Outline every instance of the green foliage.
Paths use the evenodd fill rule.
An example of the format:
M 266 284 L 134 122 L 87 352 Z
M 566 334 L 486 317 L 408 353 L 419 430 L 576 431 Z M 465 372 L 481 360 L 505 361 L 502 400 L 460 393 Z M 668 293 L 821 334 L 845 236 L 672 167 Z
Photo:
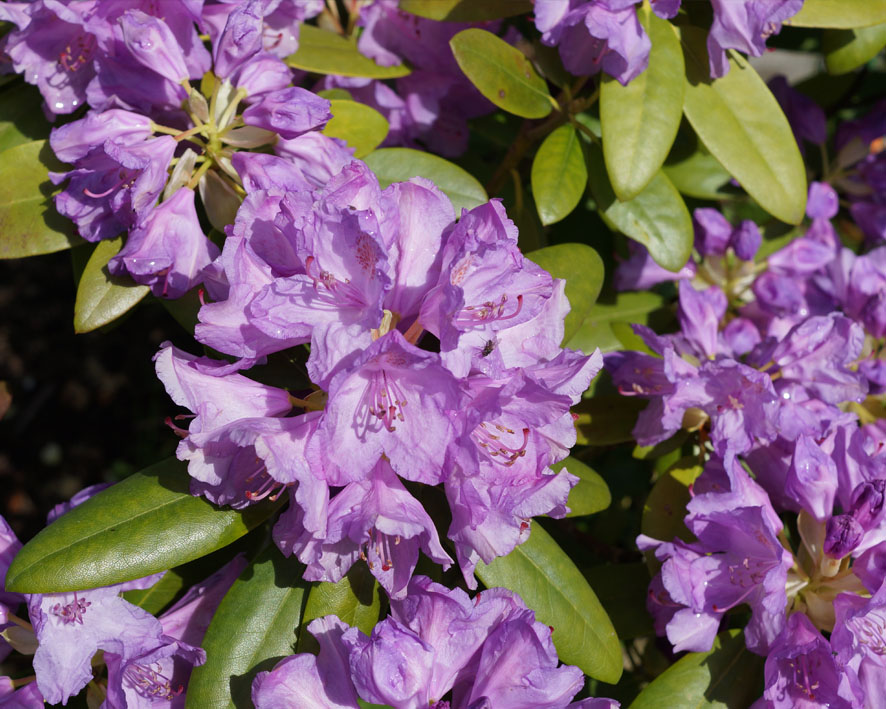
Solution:
M 652 619 L 646 608 L 647 590 L 650 578 L 646 565 L 641 562 L 624 562 L 617 564 L 607 564 L 593 567 L 586 570 L 585 575 L 612 622 L 620 639 L 624 640 L 654 633 Z
M 782 221 L 796 225 L 804 218 L 807 190 L 805 166 L 787 119 L 766 85 L 746 60 L 734 52 L 730 52 L 730 71 L 722 78 L 710 80 L 705 32 L 693 27 L 682 27 L 681 33 L 687 76 L 684 104 L 684 113 L 706 148 L 737 180 L 753 199 L 765 210 Z
M 458 217 L 462 208 L 471 209 L 486 202 L 488 198 L 482 185 L 469 173 L 454 163 L 429 153 L 407 148 L 384 148 L 375 151 L 366 156 L 365 161 L 377 176 L 383 188 L 394 182 L 405 181 L 417 176 L 432 180 L 440 190 L 448 196 Z
M 537 620 L 553 628 L 553 641 L 562 662 L 576 665 L 591 677 L 610 683 L 616 682 L 622 673 L 621 649 L 613 626 L 592 589 L 569 557 L 540 525 L 534 524 L 528 540 L 503 557 L 498 557 L 489 564 L 478 563 L 476 574 L 488 588 L 501 586 L 514 591 L 520 595 L 528 607 L 535 611 Z
M 342 139 L 351 147 L 355 149 L 354 157 L 360 159 L 371 153 L 388 135 L 389 125 L 385 117 L 372 107 L 350 100 L 334 99 L 330 101 L 333 117 L 322 131 L 324 135 Z
M 427 18 L 440 21 L 465 22 L 492 20 L 532 12 L 532 0 L 484 0 L 480 2 L 473 0 L 399 0 L 399 8 L 404 11 Z
M 17 82 L 12 86 L 4 89 L 0 95 L 0 152 L 24 143 L 47 138 L 50 131 L 50 125 L 42 114 L 41 104 L 44 100 L 37 89 L 22 82 Z
M 548 135 L 542 143 L 532 163 L 531 178 L 532 189 L 539 216 L 543 225 L 549 225 L 561 220 L 574 210 L 580 201 L 587 183 L 587 173 L 582 146 L 576 131 L 571 125 L 562 125 Z
M 140 302 L 151 291 L 148 286 L 135 284 L 128 276 L 113 276 L 108 272 L 107 263 L 122 249 L 123 237 L 118 237 L 112 240 L 101 241 L 95 246 L 79 280 L 74 307 L 74 329 L 78 334 L 92 331 L 115 320 Z
M 674 141 L 682 116 L 684 88 L 684 63 L 680 43 L 670 24 L 654 15 L 649 5 L 645 4 L 636 13 L 652 42 L 648 68 L 626 86 L 604 74 L 600 89 L 600 113 L 605 163 L 612 188 L 619 200 L 625 201 L 636 197 L 658 173 Z
M 52 195 L 57 191 L 48 178 L 49 170 L 61 171 L 65 168 L 55 157 L 46 140 L 36 140 L 17 144 L 0 153 L 0 259 L 9 259 L 51 253 L 69 248 L 80 241 L 74 234 L 73 224 L 57 213 L 52 202 Z M 14 132 L 6 137 L 13 142 L 17 141 Z
M 608 508 L 611 503 L 611 495 L 607 484 L 599 474 L 583 462 L 571 457 L 568 457 L 550 467 L 557 473 L 564 468 L 570 473 L 579 477 L 579 481 L 570 491 L 567 504 L 571 510 L 566 517 L 574 517 L 590 515 Z
M 253 679 L 258 672 L 271 670 L 278 661 L 295 652 L 298 628 L 307 597 L 308 584 L 300 579 L 305 567 L 294 558 L 284 558 L 274 545 L 269 545 L 255 561 L 246 568 L 225 596 L 215 614 L 202 643 L 207 655 L 207 663 L 194 669 L 189 683 L 186 702 L 187 709 L 216 709 L 251 706 L 251 688 Z
M 98 587 L 144 577 L 196 559 L 231 543 L 268 518 L 278 504 L 257 504 L 240 511 L 218 508 L 202 498 L 191 495 L 185 463 L 168 458 L 99 493 L 53 522 L 23 547 L 10 566 L 6 579 L 6 590 L 23 593 L 42 593 L 71 591 Z
M 605 302 L 596 302 L 587 315 L 584 322 L 572 338 L 565 340 L 565 346 L 590 354 L 598 347 L 604 352 L 622 349 L 623 344 L 612 328 L 615 323 L 629 323 L 649 324 L 650 315 L 665 305 L 665 299 L 657 293 L 651 292 L 627 292 L 618 294 L 613 300 Z
M 133 604 L 152 614 L 157 615 L 169 604 L 184 587 L 186 579 L 174 570 L 168 570 L 157 583 L 146 589 L 133 589 L 123 593 L 124 599 Z
M 828 30 L 823 33 L 822 47 L 825 54 L 825 61 L 828 72 L 832 74 L 845 74 L 868 62 L 886 46 L 886 23 L 861 28 L 844 30 Z
M 669 158 L 662 168 L 664 173 L 679 192 L 690 197 L 707 200 L 716 200 L 726 198 L 732 195 L 727 188 L 731 179 L 729 172 L 702 146 L 698 146 L 696 150 L 684 156 L 680 156 L 673 160 Z
M 571 309 L 565 321 L 563 342 L 569 341 L 579 329 L 590 311 L 600 292 L 604 276 L 604 268 L 602 260 L 594 249 L 584 244 L 568 243 L 546 247 L 529 253 L 527 257 L 548 272 L 555 278 L 566 279 L 565 293 L 570 303 Z
M 550 114 L 556 104 L 548 91 L 546 84 L 524 54 L 490 32 L 472 27 L 457 33 L 449 43 L 460 68 L 481 93 L 493 103 L 504 110 L 525 118 L 542 118 Z
M 380 66 L 359 52 L 355 41 L 304 23 L 300 28 L 298 50 L 284 60 L 291 67 L 317 73 L 324 74 L 382 79 L 401 77 L 409 74 L 411 70 L 406 65 Z
M 886 22 L 886 0 L 805 0 L 802 9 L 789 20 L 788 24 L 798 27 L 817 27 L 847 29 L 865 27 Z
M 649 684 L 631 705 L 629 709 L 658 709 L 665 707 L 704 709 L 737 709 L 749 706 L 762 695 L 764 658 L 750 652 L 745 646 L 745 638 L 739 630 L 729 630 L 718 635 L 711 650 L 707 652 L 687 654 Z

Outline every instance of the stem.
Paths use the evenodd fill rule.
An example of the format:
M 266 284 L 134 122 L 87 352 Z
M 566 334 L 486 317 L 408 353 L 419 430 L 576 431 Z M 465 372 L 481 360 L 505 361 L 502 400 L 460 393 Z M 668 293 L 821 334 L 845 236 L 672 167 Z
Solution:
M 196 189 L 199 182 L 203 175 L 206 173 L 213 163 L 209 159 L 201 165 L 191 178 L 187 185 L 188 188 L 193 190 Z
M 245 98 L 248 93 L 246 89 L 240 88 L 236 92 L 228 106 L 226 108 L 219 122 L 218 126 L 225 126 L 232 114 L 238 106 L 240 101 Z

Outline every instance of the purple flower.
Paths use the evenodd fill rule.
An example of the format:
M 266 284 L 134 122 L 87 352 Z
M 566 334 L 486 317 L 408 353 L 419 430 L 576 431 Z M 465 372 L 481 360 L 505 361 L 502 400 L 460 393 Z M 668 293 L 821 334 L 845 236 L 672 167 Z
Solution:
M 152 16 L 138 10 L 127 10 L 118 19 L 122 32 L 123 40 L 127 48 L 139 63 L 178 84 L 188 79 L 189 71 L 181 48 L 172 32 L 163 20 Z
M 247 124 L 275 132 L 285 139 L 293 139 L 307 132 L 323 127 L 332 116 L 329 101 L 301 88 L 290 87 L 267 93 L 257 102 L 243 112 L 243 121 Z
M 153 135 L 152 122 L 148 116 L 120 109 L 113 109 L 103 112 L 90 111 L 84 118 L 53 129 L 50 136 L 50 144 L 57 157 L 64 162 L 73 163 L 83 158 L 94 148 L 107 140 L 111 140 L 120 145 L 129 145 L 142 143 Z
M 869 599 L 847 593 L 841 593 L 834 599 L 835 621 L 834 630 L 831 636 L 831 645 L 841 668 L 855 680 L 854 684 L 864 693 L 864 706 L 878 706 L 883 700 L 886 687 L 886 611 L 886 587 L 882 587 Z
M 827 130 L 826 119 L 823 109 L 810 98 L 791 87 L 784 76 L 779 75 L 772 78 L 767 84 L 781 106 L 791 126 L 801 151 L 804 149 L 803 140 L 816 144 L 823 144 L 827 138 Z M 810 194 L 813 186 L 810 185 Z M 817 216 L 810 213 L 810 216 Z
M 159 297 L 179 298 L 201 281 L 203 269 L 219 254 L 218 248 L 204 236 L 196 211 L 194 191 L 186 187 L 182 187 L 148 214 L 147 218 L 131 231 L 123 248 L 107 265 L 111 273 L 128 273 L 136 282 L 150 285 L 154 294 Z
M 617 264 L 614 280 L 615 289 L 619 291 L 634 290 L 646 290 L 659 283 L 675 280 L 686 280 L 694 278 L 696 271 L 696 265 L 691 259 L 676 273 L 664 269 L 655 262 L 645 247 L 632 240 L 628 242 L 629 258 Z

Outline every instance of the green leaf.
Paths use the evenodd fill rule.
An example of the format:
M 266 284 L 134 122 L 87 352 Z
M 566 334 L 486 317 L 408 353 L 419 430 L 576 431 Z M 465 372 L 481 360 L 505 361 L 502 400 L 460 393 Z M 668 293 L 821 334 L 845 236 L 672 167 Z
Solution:
M 65 167 L 57 161 L 47 141 L 40 140 L 20 144 L 3 151 L 0 155 L 0 259 L 11 259 L 50 253 L 70 248 L 81 241 L 74 235 L 74 226 L 70 221 L 58 214 L 52 202 L 52 195 L 57 191 L 48 178 L 49 169 L 62 171 Z
M 308 24 L 301 24 L 298 50 L 284 60 L 291 67 L 317 73 L 382 79 L 399 77 L 408 75 L 411 71 L 407 65 L 381 66 L 359 52 L 355 41 Z
M 561 662 L 577 666 L 590 676 L 608 683 L 615 683 L 622 674 L 621 648 L 612 624 L 586 580 L 566 554 L 540 525 L 535 523 L 527 541 L 519 545 L 508 555 L 494 559 L 488 566 L 479 561 L 475 573 L 487 587 L 505 587 L 519 594 L 528 607 L 535 611 L 537 620 L 553 628 L 553 640 Z
M 634 441 L 632 432 L 639 414 L 648 404 L 648 400 L 637 397 L 627 397 L 616 394 L 599 394 L 581 401 L 572 410 L 579 416 L 576 422 L 581 444 L 602 446 Z
M 149 286 L 135 284 L 129 277 L 112 275 L 108 272 L 107 263 L 122 249 L 123 237 L 118 237 L 114 239 L 102 241 L 97 244 L 88 261 L 78 284 L 74 310 L 74 329 L 76 333 L 87 333 L 111 322 L 132 308 L 150 292 Z
M 280 504 L 257 504 L 240 511 L 218 508 L 202 498 L 190 494 L 186 463 L 170 458 L 131 476 L 94 496 L 58 519 L 40 532 L 19 551 L 6 576 L 6 590 L 23 593 L 65 592 L 98 587 L 144 577 L 196 559 L 231 543 L 268 518 Z
M 570 473 L 579 477 L 579 481 L 570 491 L 567 504 L 570 510 L 566 517 L 573 517 L 590 515 L 608 508 L 611 503 L 611 494 L 605 481 L 598 473 L 584 463 L 572 457 L 568 457 L 562 461 L 551 466 L 554 471 L 558 472 L 565 467 Z
M 643 561 L 630 563 L 608 564 L 592 567 L 586 570 L 585 575 L 612 622 L 621 640 L 654 634 L 652 618 L 646 609 L 646 603 L 650 576 L 649 571 Z
M 735 52 L 729 52 L 731 68 L 725 76 L 714 80 L 709 78 L 708 56 L 705 44 L 707 33 L 697 28 L 687 26 L 680 29 L 684 53 L 687 81 L 684 99 L 684 112 L 699 138 L 714 157 L 731 173 L 754 200 L 766 211 L 786 223 L 797 224 L 804 218 L 807 192 L 805 166 L 789 124 L 779 105 L 764 82 L 746 60 Z
M 732 176 L 702 145 L 699 149 L 679 161 L 665 163 L 662 169 L 664 173 L 681 193 L 698 199 L 717 200 L 729 197 L 731 193 L 726 188 L 729 184 Z
M 363 158 L 374 150 L 387 136 L 389 128 L 388 122 L 382 114 L 368 105 L 349 100 L 334 99 L 330 101 L 333 117 L 322 131 L 324 135 L 345 140 L 347 144 L 355 149 L 354 158 Z
M 629 709 L 659 709 L 663 707 L 674 707 L 700 709 L 741 708 L 750 706 L 762 694 L 764 658 L 747 650 L 743 634 L 738 630 L 729 630 L 718 635 L 714 642 L 712 650 L 704 653 L 689 653 L 652 681 L 630 705 Z
M 302 620 L 302 628 L 312 620 L 329 615 L 335 615 L 345 623 L 352 627 L 357 627 L 368 636 L 378 621 L 380 612 L 380 594 L 379 587 L 366 564 L 354 564 L 343 579 L 336 583 L 321 583 L 313 584 L 309 592 Z M 310 632 L 303 632 L 299 634 L 298 652 L 312 651 L 316 646 L 316 642 Z
M 294 557 L 284 558 L 275 545 L 270 545 L 237 579 L 220 604 L 205 635 L 202 645 L 207 654 L 207 663 L 194 669 L 189 682 L 186 703 L 189 709 L 226 709 L 230 707 L 251 707 L 251 687 L 254 676 L 260 671 L 270 670 L 281 659 L 295 652 L 297 632 L 306 598 L 306 583 L 301 579 L 304 568 Z
M 124 599 L 154 615 L 156 615 L 170 603 L 184 586 L 185 581 L 183 577 L 174 570 L 168 570 L 159 581 L 149 588 L 145 589 L 134 589 L 123 593 Z
M 542 118 L 550 114 L 556 104 L 548 92 L 546 84 L 524 54 L 490 32 L 475 27 L 458 32 L 449 42 L 457 63 L 468 78 L 487 99 L 504 110 L 525 118 Z
M 636 196 L 649 184 L 661 167 L 673 143 L 682 118 L 684 87 L 684 62 L 679 40 L 668 22 L 655 16 L 647 3 L 637 10 L 637 16 L 652 41 L 648 68 L 625 87 L 610 76 L 604 74 L 600 89 L 600 115 L 606 168 L 615 193 L 622 202 Z
M 492 20 L 532 12 L 532 0 L 484 0 L 480 2 L 473 0 L 400 0 L 399 8 L 404 11 L 416 15 L 438 21 L 467 22 Z
M 531 172 L 531 185 L 537 208 L 542 224 L 549 225 L 561 220 L 570 214 L 580 202 L 587 183 L 587 173 L 582 146 L 575 129 L 569 124 L 559 127 L 547 136 L 539 148 L 533 160 Z
M 27 142 L 48 138 L 51 126 L 42 113 L 43 98 L 36 87 L 18 81 L 15 85 L 5 88 L 0 96 L 0 152 Z
M 629 323 L 648 324 L 650 315 L 664 306 L 665 299 L 656 292 L 624 292 L 617 295 L 614 302 L 596 302 L 587 315 L 582 325 L 573 337 L 566 340 L 566 346 L 590 354 L 598 347 L 603 353 L 623 349 L 623 345 L 612 329 L 612 323 Z
M 656 481 L 645 502 L 641 522 L 641 532 L 652 538 L 670 542 L 675 536 L 687 542 L 695 539 L 684 523 L 687 505 L 691 498 L 688 487 L 701 473 L 703 468 L 696 457 L 689 456 L 678 461 Z
M 846 29 L 865 27 L 886 22 L 886 0 L 805 0 L 802 8 L 797 14 L 787 20 L 785 24 L 800 27 L 816 27 Z
M 527 258 L 549 272 L 555 278 L 566 279 L 565 293 L 570 303 L 571 309 L 565 320 L 564 342 L 569 341 L 581 326 L 600 293 L 604 277 L 604 268 L 602 260 L 594 249 L 584 244 L 576 243 L 567 243 L 547 247 L 527 253 Z
M 376 174 L 383 188 L 394 182 L 405 181 L 417 176 L 429 178 L 448 196 L 458 217 L 462 208 L 471 209 L 488 201 L 488 197 L 482 185 L 469 173 L 454 163 L 426 152 L 405 148 L 383 148 L 366 155 L 365 162 Z
M 600 216 L 611 229 L 619 231 L 645 246 L 654 260 L 664 268 L 676 272 L 685 265 L 692 251 L 693 231 L 691 216 L 680 194 L 663 172 L 659 171 L 642 191 L 635 198 L 623 202 L 618 200 L 610 184 L 600 148 L 596 145 L 590 145 L 588 152 L 591 191 L 597 204 Z
M 831 74 L 842 74 L 847 73 L 866 63 L 879 53 L 886 44 L 886 23 L 868 27 L 845 30 L 827 30 L 823 33 L 822 46 L 824 52 L 827 71 Z

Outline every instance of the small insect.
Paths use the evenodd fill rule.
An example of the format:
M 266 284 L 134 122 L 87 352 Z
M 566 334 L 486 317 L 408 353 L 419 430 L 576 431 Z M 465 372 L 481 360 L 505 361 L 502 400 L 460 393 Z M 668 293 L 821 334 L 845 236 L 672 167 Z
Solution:
M 485 357 L 492 353 L 495 347 L 495 340 L 488 340 L 483 348 L 481 353 L 481 357 Z

